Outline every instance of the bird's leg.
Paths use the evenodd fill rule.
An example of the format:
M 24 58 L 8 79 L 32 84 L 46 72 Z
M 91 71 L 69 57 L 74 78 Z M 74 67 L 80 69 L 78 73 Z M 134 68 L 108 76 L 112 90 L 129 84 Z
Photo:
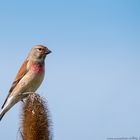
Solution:
M 23 93 L 22 94 L 22 99 L 21 100 L 24 104 L 26 101 L 26 97 L 28 97 L 30 95 L 34 94 L 34 92 L 25 92 Z

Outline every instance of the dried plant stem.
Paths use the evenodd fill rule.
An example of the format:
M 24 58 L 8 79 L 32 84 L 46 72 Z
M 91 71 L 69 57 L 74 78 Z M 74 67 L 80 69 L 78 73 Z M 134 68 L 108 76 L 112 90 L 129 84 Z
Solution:
M 22 109 L 22 116 L 21 131 L 22 129 L 21 135 L 23 140 L 50 140 L 50 127 L 49 122 L 50 122 L 48 118 L 48 110 L 45 101 L 37 94 L 30 94 L 26 101 L 25 102 Z

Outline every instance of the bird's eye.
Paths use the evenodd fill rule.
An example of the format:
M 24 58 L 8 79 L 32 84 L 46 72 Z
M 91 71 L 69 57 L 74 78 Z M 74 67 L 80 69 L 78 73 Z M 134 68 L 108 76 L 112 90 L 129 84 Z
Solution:
M 43 49 L 39 48 L 37 49 L 40 51 Z

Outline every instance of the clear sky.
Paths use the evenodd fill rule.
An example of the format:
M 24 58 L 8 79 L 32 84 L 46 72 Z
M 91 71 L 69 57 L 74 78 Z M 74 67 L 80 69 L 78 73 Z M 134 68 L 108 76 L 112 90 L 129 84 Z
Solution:
M 2 104 L 7 95 L 12 82 L 21 64 L 27 55 L 31 47 L 37 44 L 45 44 L 53 53 L 48 56 L 46 60 L 46 76 L 44 82 L 37 92 L 47 99 L 51 117 L 53 124 L 53 130 L 54 140 L 105 140 L 112 137 L 123 137 L 140 136 L 140 0 L 68 0 L 54 0 L 50 1 L 46 0 L 36 1 L 38 0 L 22 1 L 15 0 L 11 1 L 1 1 L 0 8 L 0 57 L 1 61 L 0 76 L 0 106 Z M 0 124 L 0 139 L 7 140 L 15 140 L 18 136 L 18 132 L 20 121 L 20 117 L 21 103 L 18 103 L 6 114 Z

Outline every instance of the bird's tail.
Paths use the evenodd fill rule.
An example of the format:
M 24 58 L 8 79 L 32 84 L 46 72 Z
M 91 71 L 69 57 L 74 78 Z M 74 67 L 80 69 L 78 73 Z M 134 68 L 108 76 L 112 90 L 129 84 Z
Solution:
M 2 109 L 0 113 L 0 122 L 1 120 L 5 114 L 6 113 L 4 109 Z
M 23 93 L 19 96 L 8 96 L 8 99 L 7 97 L 6 101 L 2 107 L 2 109 L 0 113 L 0 121 L 2 119 L 5 113 L 9 110 L 18 102 L 22 100 L 28 96 L 29 94 L 33 94 L 33 92 L 27 92 Z
M 16 103 L 13 97 L 9 97 L 6 102 L 1 111 L 0 112 L 0 122 L 1 120 L 7 111 L 10 110 L 11 107 Z

